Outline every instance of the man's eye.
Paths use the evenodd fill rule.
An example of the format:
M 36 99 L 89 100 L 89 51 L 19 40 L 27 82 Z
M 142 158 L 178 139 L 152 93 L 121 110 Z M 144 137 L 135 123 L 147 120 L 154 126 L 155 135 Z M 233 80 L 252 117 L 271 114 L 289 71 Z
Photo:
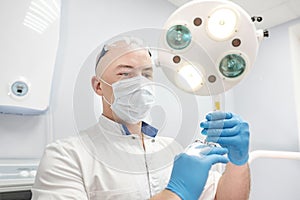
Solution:
M 152 74 L 143 74 L 143 76 L 149 79 L 152 79 Z
M 125 76 L 129 76 L 130 74 L 131 73 L 123 72 L 125 73 L 120 73 L 120 75 Z

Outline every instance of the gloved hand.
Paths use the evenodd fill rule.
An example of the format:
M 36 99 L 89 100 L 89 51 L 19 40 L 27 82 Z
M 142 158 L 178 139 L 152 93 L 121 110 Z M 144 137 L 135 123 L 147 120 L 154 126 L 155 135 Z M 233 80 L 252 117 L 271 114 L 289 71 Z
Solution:
M 236 165 L 241 165 L 245 164 L 248 160 L 249 156 L 249 127 L 248 123 L 244 121 L 238 116 L 234 114 L 225 112 L 217 112 L 213 112 L 206 115 L 206 120 L 208 121 L 201 122 L 200 127 L 203 127 L 202 134 L 207 135 L 206 142 L 214 142 L 218 143 L 223 147 L 228 149 L 228 157 L 231 162 Z
M 170 190 L 175 193 L 183 200 L 197 200 L 200 196 L 202 192 L 208 177 L 208 173 L 212 165 L 216 163 L 227 163 L 228 159 L 224 156 L 221 156 L 228 152 L 227 149 L 219 147 L 210 147 L 206 145 L 200 144 L 196 144 L 184 153 L 182 153 L 176 156 L 173 167 L 171 177 L 167 186 L 166 189 Z

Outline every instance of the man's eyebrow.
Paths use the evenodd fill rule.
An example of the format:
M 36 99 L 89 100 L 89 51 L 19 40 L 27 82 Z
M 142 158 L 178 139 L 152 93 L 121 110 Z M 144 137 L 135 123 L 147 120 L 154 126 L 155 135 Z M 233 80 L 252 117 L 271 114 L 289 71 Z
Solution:
M 126 68 L 131 69 L 135 68 L 133 67 L 134 66 L 121 64 L 117 66 L 117 69 Z
M 130 65 L 122 64 L 119 65 L 115 68 L 120 69 L 125 68 L 130 69 L 134 69 L 135 67 Z M 153 67 L 151 66 L 145 68 L 141 69 L 144 71 L 153 71 Z
M 153 67 L 151 66 L 148 67 L 143 69 L 143 71 L 153 71 Z

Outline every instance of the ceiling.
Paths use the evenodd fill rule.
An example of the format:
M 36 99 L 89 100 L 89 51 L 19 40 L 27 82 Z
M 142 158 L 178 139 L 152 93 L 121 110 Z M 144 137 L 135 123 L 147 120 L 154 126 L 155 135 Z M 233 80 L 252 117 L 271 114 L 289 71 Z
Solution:
M 263 16 L 263 21 L 256 26 L 259 28 L 264 28 L 262 29 L 273 27 L 281 24 L 296 18 L 300 18 L 300 0 L 230 0 L 233 2 L 241 6 L 244 10 L 248 12 L 250 16 Z M 178 7 L 192 0 L 167 0 Z

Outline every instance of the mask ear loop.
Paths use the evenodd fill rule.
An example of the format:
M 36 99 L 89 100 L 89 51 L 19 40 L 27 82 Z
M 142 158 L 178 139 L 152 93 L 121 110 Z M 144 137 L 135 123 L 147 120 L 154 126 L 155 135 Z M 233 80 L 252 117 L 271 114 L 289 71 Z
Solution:
M 100 82 L 102 82 L 107 85 L 111 87 L 112 87 L 112 85 L 105 81 L 101 78 L 97 76 L 97 80 Z M 112 106 L 112 102 L 111 104 L 103 94 L 102 96 L 105 102 L 111 106 Z
M 113 105 L 108 101 L 104 95 L 102 96 L 105 102 L 111 106 Z
M 111 87 L 113 86 L 107 82 L 100 77 L 97 76 L 97 79 L 100 83 L 100 81 Z

